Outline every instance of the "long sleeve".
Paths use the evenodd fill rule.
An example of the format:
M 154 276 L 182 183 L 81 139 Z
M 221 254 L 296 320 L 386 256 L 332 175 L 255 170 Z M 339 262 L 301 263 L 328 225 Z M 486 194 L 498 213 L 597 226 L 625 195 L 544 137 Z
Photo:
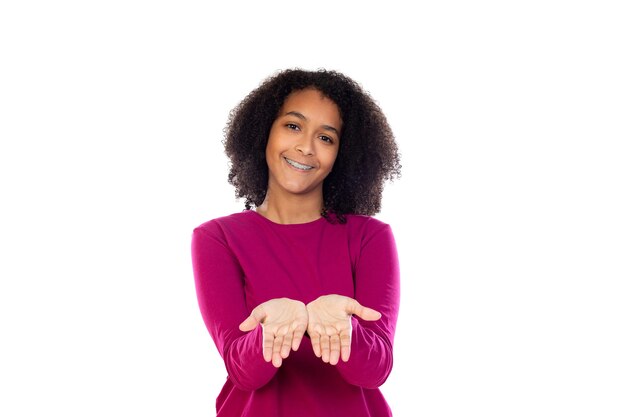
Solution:
M 241 332 L 237 326 L 250 314 L 245 302 L 244 277 L 239 263 L 228 246 L 222 230 L 217 223 L 210 222 L 194 230 L 191 248 L 196 291 L 200 310 L 207 328 L 216 345 L 218 350 L 224 361 L 229 377 L 237 388 L 248 391 L 255 390 L 267 384 L 276 373 L 276 368 L 264 361 L 262 354 L 262 330 L 261 326 L 248 333 Z
M 353 326 L 351 352 L 348 362 L 339 361 L 336 368 L 348 383 L 365 388 L 376 388 L 383 384 L 389 375 L 393 365 L 393 343 L 399 307 L 400 291 L 400 281 L 399 266 L 395 241 L 390 227 L 384 223 L 364 237 L 354 271 L 355 299 L 363 305 L 379 311 L 383 316 L 378 320 L 373 322 L 363 321 L 353 316 L 352 321 Z

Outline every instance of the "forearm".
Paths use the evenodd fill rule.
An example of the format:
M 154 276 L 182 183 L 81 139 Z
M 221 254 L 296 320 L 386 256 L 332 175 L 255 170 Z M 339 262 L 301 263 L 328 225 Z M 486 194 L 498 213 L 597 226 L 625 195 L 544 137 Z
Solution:
M 398 315 L 400 298 L 400 273 L 395 241 L 389 225 L 370 229 L 364 238 L 355 271 L 355 299 L 362 305 L 373 309 L 382 314 L 378 321 L 366 322 L 352 316 L 352 336 L 350 357 L 347 362 L 340 361 L 337 365 L 338 370 L 347 382 L 366 388 L 376 388 L 382 385 L 390 374 L 393 364 L 393 343 Z
M 228 374 L 234 385 L 243 390 L 255 390 L 262 387 L 270 381 L 276 373 L 278 368 L 274 367 L 271 362 L 266 362 L 263 357 L 262 346 L 262 327 L 259 325 L 256 329 L 235 339 L 222 353 L 225 364 Z
M 265 385 L 276 372 L 272 364 L 264 361 L 262 351 L 262 327 L 258 326 L 254 331 L 243 333 L 238 327 L 250 312 L 246 309 L 243 282 L 243 274 L 237 261 L 219 237 L 218 231 L 212 229 L 210 233 L 196 228 L 192 240 L 192 258 L 197 296 L 200 309 L 204 322 L 225 364 L 229 377 L 238 388 L 245 390 L 253 390 Z
M 391 371 L 393 364 L 393 348 L 392 343 L 389 338 L 380 331 L 380 328 L 368 328 L 363 325 L 354 317 L 352 317 L 352 337 L 350 357 L 347 362 L 340 361 L 336 366 L 338 371 L 348 383 L 361 387 L 371 389 L 380 387 L 385 382 Z

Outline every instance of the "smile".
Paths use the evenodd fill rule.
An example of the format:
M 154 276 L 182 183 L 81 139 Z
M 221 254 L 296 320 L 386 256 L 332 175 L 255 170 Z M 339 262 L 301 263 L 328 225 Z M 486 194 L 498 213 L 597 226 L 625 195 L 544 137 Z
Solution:
M 313 166 L 305 165 L 289 159 L 285 157 L 284 156 L 285 161 L 290 165 L 298 169 L 303 170 L 310 170 L 314 168 Z

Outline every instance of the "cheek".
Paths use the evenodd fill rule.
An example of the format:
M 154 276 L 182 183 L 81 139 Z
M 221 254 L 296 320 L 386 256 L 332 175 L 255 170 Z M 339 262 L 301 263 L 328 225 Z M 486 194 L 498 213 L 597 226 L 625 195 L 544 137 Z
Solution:
M 327 158 L 327 164 L 329 168 L 331 170 L 337 158 L 337 152 L 332 152 L 331 154 L 330 152 Z
M 271 135 L 270 136 L 266 145 L 265 155 L 267 160 L 269 160 L 273 158 L 275 153 L 277 152 L 277 142 L 276 138 Z
M 271 160 L 270 154 L 271 156 L 271 150 L 269 142 L 266 147 L 265 154 L 265 159 L 267 164 L 269 165 Z

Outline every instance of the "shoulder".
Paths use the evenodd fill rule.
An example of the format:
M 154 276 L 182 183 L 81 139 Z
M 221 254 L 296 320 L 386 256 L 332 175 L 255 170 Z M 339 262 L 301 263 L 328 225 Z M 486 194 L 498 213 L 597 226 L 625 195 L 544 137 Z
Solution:
M 252 217 L 249 211 L 244 211 L 220 217 L 204 222 L 193 229 L 194 235 L 208 235 L 221 240 L 225 240 L 227 235 L 234 233 L 249 231 L 253 224 Z
M 376 260 L 385 259 L 385 261 L 393 259 L 393 255 L 396 251 L 396 243 L 390 225 L 374 217 L 363 215 L 347 215 L 345 224 L 347 231 L 351 257 L 353 268 L 360 263 L 363 259 Z
M 355 231 L 359 230 L 371 232 L 376 232 L 381 230 L 390 228 L 389 224 L 386 223 L 374 217 L 365 215 L 351 214 L 345 215 L 346 219 L 346 226 L 351 230 Z
M 354 238 L 359 238 L 364 243 L 381 233 L 387 235 L 392 236 L 392 233 L 390 225 L 378 219 L 371 216 L 363 215 L 350 214 L 346 216 L 346 227 L 349 235 Z

